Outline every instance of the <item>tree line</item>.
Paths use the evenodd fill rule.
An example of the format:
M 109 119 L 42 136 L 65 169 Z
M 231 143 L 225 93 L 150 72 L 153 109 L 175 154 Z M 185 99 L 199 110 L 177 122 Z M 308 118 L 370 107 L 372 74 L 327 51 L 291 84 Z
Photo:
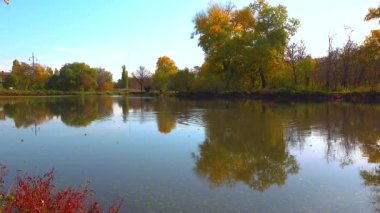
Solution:
M 112 75 L 111 73 L 103 68 L 93 68 L 86 64 L 77 62 L 65 64 L 60 70 L 55 69 L 54 71 L 49 67 L 38 64 L 30 65 L 24 62 L 19 62 L 18 60 L 14 60 L 10 74 L 5 77 L 4 84 L 5 88 L 10 88 L 10 87 L 21 90 L 40 90 L 47 89 L 67 91 L 105 91 L 113 88 Z
M 193 69 L 178 69 L 174 61 L 166 56 L 159 58 L 157 62 L 155 73 L 151 75 L 142 66 L 137 73 L 136 78 L 141 79 L 141 88 L 155 89 L 161 92 L 171 90 L 182 92 L 222 92 L 226 91 L 241 92 L 250 92 L 265 89 L 322 90 L 329 91 L 378 91 L 380 87 L 380 29 L 374 29 L 361 44 L 352 41 L 353 30 L 346 26 L 347 38 L 343 47 L 334 47 L 334 35 L 328 35 L 328 47 L 326 56 L 314 59 L 307 51 L 304 41 L 292 42 L 291 38 L 297 31 L 300 24 L 299 20 L 288 16 L 287 8 L 282 5 L 273 6 L 264 0 L 257 0 L 242 9 L 237 9 L 230 3 L 225 5 L 213 3 L 204 11 L 197 13 L 194 19 L 194 31 L 191 37 L 198 40 L 198 44 L 203 50 L 205 54 L 205 61 L 201 66 Z M 380 20 L 380 7 L 376 8 L 370 8 L 365 20 Z
M 328 43 L 327 56 L 315 58 L 308 54 L 306 45 L 302 40 L 294 43 L 291 39 L 296 32 L 301 22 L 297 19 L 289 17 L 286 6 L 280 5 L 272 6 L 265 0 L 256 0 L 245 7 L 238 9 L 231 3 L 225 4 L 211 3 L 206 10 L 198 12 L 193 20 L 194 30 L 190 37 L 198 40 L 198 45 L 204 50 L 205 58 L 203 65 L 192 68 L 179 69 L 174 61 L 167 56 L 159 57 L 153 74 L 142 65 L 129 77 L 126 67 L 122 66 L 122 78 L 113 84 L 111 73 L 102 68 L 93 68 L 83 63 L 66 64 L 59 70 L 54 71 L 50 68 L 37 65 L 33 67 L 25 63 L 14 61 L 11 75 L 5 80 L 5 87 L 13 86 L 19 89 L 41 89 L 74 90 L 85 91 L 98 90 L 102 91 L 117 88 L 131 88 L 143 91 L 149 91 L 153 90 L 161 92 L 173 91 L 182 92 L 251 92 L 263 89 L 320 90 L 331 91 L 378 91 L 380 87 L 380 29 L 374 29 L 361 44 L 357 43 L 352 40 L 353 29 L 346 27 L 347 37 L 345 44 L 341 47 L 334 46 L 334 35 L 328 35 Z M 364 21 L 380 20 L 380 6 L 376 8 L 370 8 Z

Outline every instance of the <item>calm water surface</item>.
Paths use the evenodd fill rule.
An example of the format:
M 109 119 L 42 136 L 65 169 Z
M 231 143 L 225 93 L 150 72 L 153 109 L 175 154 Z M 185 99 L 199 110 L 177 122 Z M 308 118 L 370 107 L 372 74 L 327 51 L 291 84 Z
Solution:
M 38 174 L 44 173 L 53 168 L 57 171 L 56 182 L 58 186 L 74 185 L 79 186 L 91 180 L 91 187 L 97 191 L 97 198 L 104 203 L 122 196 L 125 202 L 123 211 L 136 212 L 372 212 L 380 209 L 380 105 L 332 103 L 274 103 L 251 101 L 196 101 L 172 99 L 112 97 L 85 97 L 46 98 L 0 98 L 0 163 L 6 164 L 11 171 L 7 179 L 9 184 L 19 169 Z

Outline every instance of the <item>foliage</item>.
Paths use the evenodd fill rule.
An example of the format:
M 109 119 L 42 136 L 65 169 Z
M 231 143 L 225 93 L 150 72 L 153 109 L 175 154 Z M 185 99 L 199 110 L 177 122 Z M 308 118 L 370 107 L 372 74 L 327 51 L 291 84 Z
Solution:
M 183 69 L 185 70 L 180 70 L 176 73 L 170 76 L 169 80 L 169 84 L 168 88 L 173 91 L 184 92 L 188 92 L 193 91 L 194 87 L 195 79 L 195 74 L 190 70 L 187 68 Z
M 26 174 L 20 174 L 17 178 L 16 184 L 14 184 L 6 194 L 0 192 L 0 208 L 1 212 L 11 213 L 12 212 L 20 212 L 41 213 L 46 212 L 69 213 L 79 212 L 96 213 L 103 212 L 101 206 L 93 197 L 95 192 L 89 189 L 87 185 L 81 188 L 76 189 L 72 187 L 68 187 L 59 191 L 53 184 L 55 173 L 53 170 L 44 175 L 33 177 Z M 115 203 L 111 205 L 109 212 L 115 213 L 120 211 L 121 203 L 116 201 Z M 4 177 L 5 173 L 0 171 L 0 180 Z M 1 166 L 2 171 L 7 167 Z
M 13 77 L 12 78 L 10 83 L 12 84 L 14 81 L 16 88 L 24 90 L 37 89 L 43 89 L 51 76 L 53 73 L 52 69 L 49 67 L 45 67 L 39 64 L 35 64 L 34 67 L 31 66 L 26 63 L 17 61 L 18 60 L 14 60 L 11 73 Z
M 376 8 L 371 8 L 368 10 L 368 14 L 366 15 L 365 20 L 367 21 L 375 19 L 379 19 L 379 24 L 380 22 L 380 6 Z
M 108 71 L 107 71 L 103 68 L 96 68 L 97 83 L 98 87 L 97 90 L 100 91 L 107 91 L 112 89 L 113 88 L 112 79 L 112 74 Z
M 300 21 L 294 19 L 288 18 L 287 11 L 285 7 L 281 5 L 277 6 L 272 6 L 263 0 L 258 0 L 243 9 L 237 10 L 230 4 L 224 6 L 219 4 L 212 4 L 207 11 L 198 13 L 194 19 L 195 29 L 193 36 L 199 36 L 199 44 L 205 52 L 206 56 L 206 62 L 210 66 L 208 70 L 223 79 L 226 90 L 241 90 L 242 86 L 247 83 L 254 86 L 257 74 L 260 78 L 262 89 L 267 86 L 267 76 L 271 70 L 281 63 L 287 42 L 290 36 L 294 34 Z
M 123 88 L 128 89 L 129 85 L 127 84 L 129 84 L 128 79 L 129 81 L 128 72 L 126 69 L 126 67 L 124 64 L 122 67 L 122 76 L 120 80 L 120 82 L 118 82 L 119 86 L 119 88 Z
M 66 64 L 60 69 L 59 74 L 59 85 L 60 89 L 65 90 L 88 91 L 92 91 L 96 89 L 97 87 L 96 69 L 92 68 L 88 65 L 84 63 L 82 63 L 74 62 L 76 63 Z
M 121 78 L 114 86 L 118 88 L 134 88 L 138 86 L 141 91 L 149 91 L 151 87 L 162 92 L 167 92 L 171 90 L 182 92 L 210 92 L 214 93 L 233 92 L 254 92 L 261 89 L 317 90 L 334 91 L 362 91 L 367 90 L 380 91 L 380 30 L 374 29 L 362 43 L 356 43 L 351 40 L 352 29 L 347 26 L 347 42 L 341 47 L 334 47 L 334 36 L 329 35 L 327 55 L 319 58 L 313 58 L 306 54 L 306 46 L 302 41 L 298 43 L 291 42 L 291 37 L 295 34 L 300 23 L 297 19 L 290 18 L 286 7 L 282 5 L 271 5 L 267 0 L 256 0 L 242 8 L 238 9 L 231 3 L 226 4 L 210 3 L 207 9 L 196 14 L 193 20 L 194 26 L 192 37 L 198 39 L 198 44 L 203 50 L 205 54 L 205 60 L 201 68 L 196 72 L 185 69 L 180 71 L 173 60 L 166 56 L 161 57 L 157 60 L 155 73 L 153 77 L 145 67 L 141 67 L 132 74 L 133 78 L 130 83 L 127 69 L 123 64 Z M 95 69 L 84 63 L 76 63 L 66 64 L 58 71 L 53 72 L 51 68 L 37 64 L 33 66 L 26 63 L 15 60 L 12 67 L 12 73 L 5 81 L 4 86 L 26 91 L 47 89 L 69 91 L 105 91 L 113 89 L 112 74 L 103 69 Z M 369 10 L 365 20 L 380 19 L 380 7 L 376 7 Z
M 5 78 L 4 87 L 6 88 L 15 87 L 16 85 L 16 77 L 14 75 L 10 75 Z
M 163 56 L 158 59 L 156 65 L 156 69 L 153 80 L 153 85 L 154 83 L 155 88 L 161 91 L 167 91 L 169 84 L 169 79 L 175 74 L 176 74 L 178 69 L 174 61 L 168 57 L 167 56 Z

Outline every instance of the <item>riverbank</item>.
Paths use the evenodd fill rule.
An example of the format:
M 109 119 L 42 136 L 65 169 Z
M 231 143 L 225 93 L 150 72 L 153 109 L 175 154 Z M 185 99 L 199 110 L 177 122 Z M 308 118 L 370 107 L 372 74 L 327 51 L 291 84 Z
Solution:
M 100 92 L 98 91 L 85 92 L 73 91 L 67 91 L 47 90 L 26 91 L 18 90 L 0 90 L 0 97 L 25 96 L 31 96 L 29 97 L 37 96 L 35 97 L 44 96 L 63 96 L 84 95 L 134 95 L 143 96 L 148 95 L 147 93 L 138 91 L 115 90 L 109 91 Z
M 380 103 L 380 92 L 334 92 L 312 91 L 293 91 L 271 90 L 265 91 L 260 91 L 249 93 L 223 92 L 225 93 L 176 93 L 175 96 L 180 98 L 197 99 L 213 99 L 217 98 L 228 99 L 251 99 L 271 101 L 301 101 L 314 102 L 329 101 L 350 102 L 354 103 L 361 102 Z
M 300 101 L 315 102 L 328 101 L 351 102 L 355 103 L 358 102 L 380 103 L 380 92 L 369 91 L 367 92 L 336 92 L 314 91 L 303 91 L 281 90 L 266 90 L 247 93 L 237 92 L 222 92 L 218 93 L 204 92 L 169 92 L 165 93 L 132 91 L 122 90 L 116 90 L 101 92 L 96 91 L 90 92 L 66 91 L 45 90 L 37 91 L 6 90 L 5 90 L 0 90 L 0 97 L 10 97 L 14 96 L 18 97 L 23 96 L 31 97 L 48 96 L 62 96 L 85 95 L 122 95 L 139 96 L 162 97 L 175 97 L 189 99 L 250 99 L 272 101 Z

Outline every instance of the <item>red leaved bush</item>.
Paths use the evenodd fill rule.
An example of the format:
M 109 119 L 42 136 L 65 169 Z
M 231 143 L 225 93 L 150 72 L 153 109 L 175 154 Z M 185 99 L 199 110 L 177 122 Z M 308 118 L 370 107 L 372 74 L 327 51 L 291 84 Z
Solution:
M 37 213 L 48 213 L 52 212 L 59 213 L 99 213 L 103 212 L 99 203 L 97 203 L 93 196 L 96 192 L 89 190 L 87 185 L 81 188 L 76 189 L 71 187 L 61 190 L 56 189 L 52 182 L 54 180 L 55 172 L 53 170 L 42 176 L 32 177 L 25 174 L 17 176 L 17 183 L 12 186 L 8 194 L 0 194 L 0 213 L 2 209 L 6 213 L 20 212 Z M 116 202 L 111 205 L 108 212 L 113 213 L 120 212 L 121 202 Z M 1 172 L 1 166 L 0 169 L 0 182 L 3 176 Z

